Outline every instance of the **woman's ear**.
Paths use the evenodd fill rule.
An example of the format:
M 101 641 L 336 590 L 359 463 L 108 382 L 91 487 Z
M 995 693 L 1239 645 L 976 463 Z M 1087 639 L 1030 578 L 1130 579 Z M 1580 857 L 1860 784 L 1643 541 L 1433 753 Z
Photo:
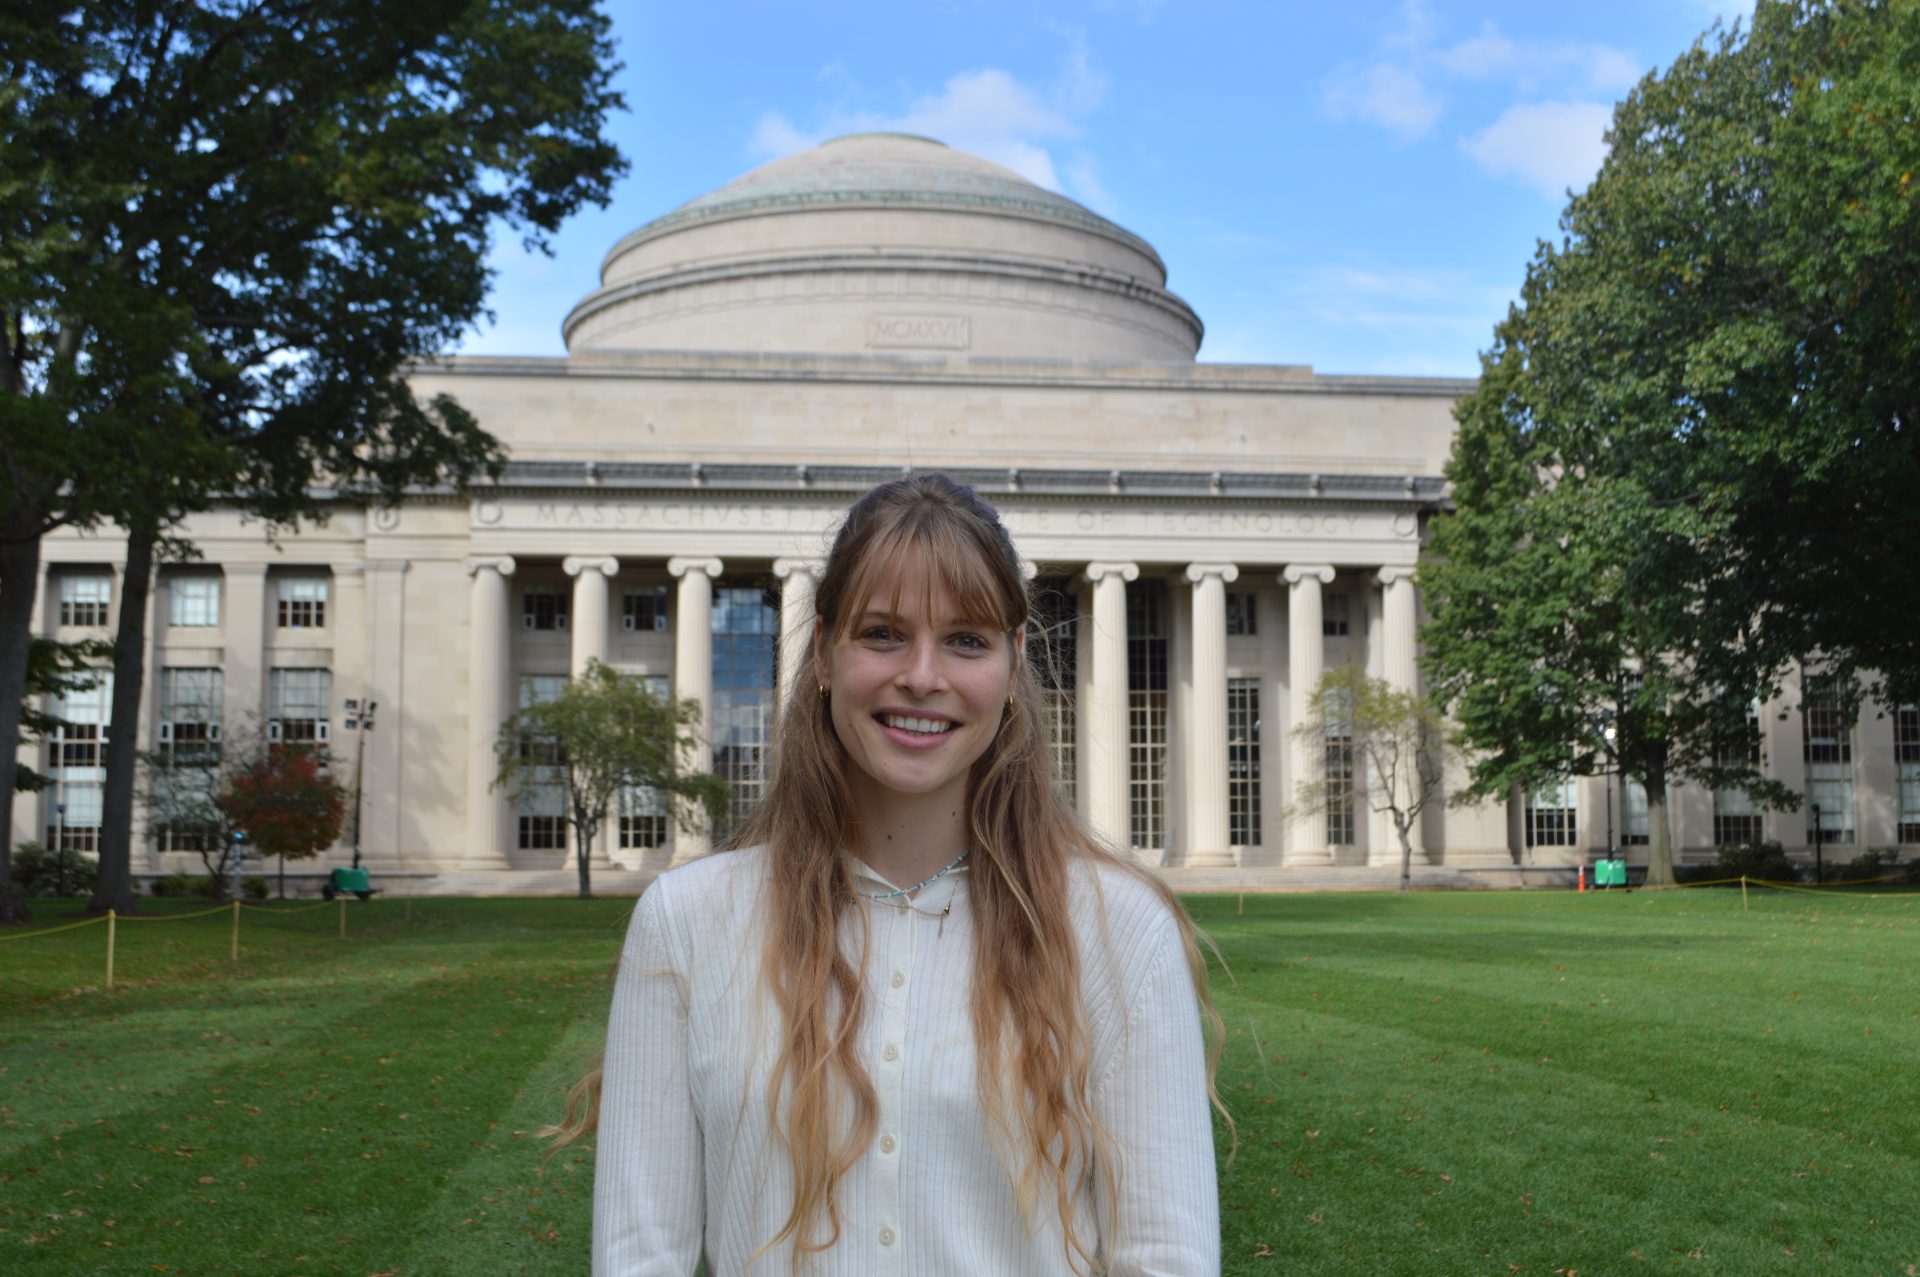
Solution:
M 830 662 L 828 654 L 828 641 L 824 624 L 824 618 L 815 617 L 812 640 L 812 667 L 816 688 L 829 687 Z

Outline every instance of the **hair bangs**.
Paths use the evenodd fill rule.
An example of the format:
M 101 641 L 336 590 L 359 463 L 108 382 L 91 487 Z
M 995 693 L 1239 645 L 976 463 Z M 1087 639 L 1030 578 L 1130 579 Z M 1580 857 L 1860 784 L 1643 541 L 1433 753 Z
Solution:
M 904 615 L 903 603 L 914 602 L 939 623 L 957 621 L 1002 633 L 1016 632 L 1026 621 L 1025 593 L 1019 581 L 1004 581 L 1004 571 L 996 571 L 993 554 L 963 527 L 935 507 L 910 508 L 892 526 L 876 530 L 847 583 L 842 614 L 834 620 L 838 638 L 850 637 L 860 618 L 875 611 L 895 618 Z M 936 609 L 950 605 L 956 615 L 935 617 Z

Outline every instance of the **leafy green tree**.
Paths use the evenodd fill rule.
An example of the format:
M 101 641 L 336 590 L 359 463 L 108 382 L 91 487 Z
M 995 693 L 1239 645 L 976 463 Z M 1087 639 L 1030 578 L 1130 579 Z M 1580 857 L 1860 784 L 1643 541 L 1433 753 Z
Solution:
M 1546 428 L 1528 358 L 1533 324 L 1545 318 L 1529 280 L 1523 303 L 1501 327 L 1478 389 L 1455 410 L 1460 427 L 1448 465 L 1455 509 L 1433 523 L 1428 559 L 1419 572 L 1431 618 L 1421 632 L 1433 697 L 1454 720 L 1467 751 L 1470 795 L 1492 796 L 1565 776 L 1617 770 L 1645 786 L 1649 813 L 1649 883 L 1673 880 L 1668 791 L 1681 779 L 1721 788 L 1741 787 L 1766 806 L 1792 805 L 1795 796 L 1760 772 L 1759 735 L 1748 708 L 1774 690 L 1786 653 L 1757 641 L 1740 604 L 1722 593 L 1727 534 L 1724 520 L 1675 494 L 1678 474 L 1641 466 L 1581 431 Z
M 591 897 L 590 851 L 615 800 L 628 788 L 649 789 L 685 829 L 695 828 L 702 811 L 711 822 L 723 818 L 730 790 L 725 781 L 709 773 L 686 771 L 680 759 L 697 754 L 700 711 L 697 702 L 656 697 L 641 681 L 594 660 L 580 676 L 568 682 L 555 698 L 522 708 L 501 725 L 495 746 L 499 767 L 495 785 L 521 800 L 548 786 L 558 785 L 564 792 L 567 821 L 572 830 L 580 897 Z
M 35 744 L 53 740 L 65 721 L 34 703 L 39 700 L 55 698 L 96 686 L 103 673 L 99 666 L 112 653 L 109 644 L 95 640 L 66 643 L 35 635 L 29 643 L 24 693 L 18 713 L 20 745 Z M 0 847 L 0 900 L 0 918 L 26 918 L 25 897 L 16 893 L 21 875 L 15 873 L 9 848 Z M 35 793 L 48 789 L 53 780 L 35 767 L 15 762 L 11 791 Z M 71 854 L 57 848 L 47 854 L 57 859 Z M 86 889 L 91 890 L 94 869 L 89 863 Z
M 1760 776 L 1748 705 L 1775 692 L 1785 669 L 1811 654 L 1843 676 L 1878 669 L 1886 696 L 1907 699 L 1920 681 L 1920 647 L 1901 606 L 1920 589 L 1920 510 L 1910 498 L 1920 472 L 1920 208 L 1912 178 L 1920 169 L 1920 4 L 1759 0 L 1751 29 L 1712 33 L 1661 75 L 1648 77 L 1617 109 L 1602 171 L 1562 214 L 1563 241 L 1539 246 L 1517 305 L 1497 330 L 1478 389 L 1456 409 L 1460 427 L 1449 467 L 1456 512 L 1437 520 L 1422 580 L 1433 619 L 1424 634 L 1435 695 L 1461 725 L 1479 794 L 1612 764 L 1647 787 L 1652 882 L 1669 880 L 1672 851 L 1665 795 L 1674 780 L 1745 789 L 1765 805 L 1794 805 L 1795 796 Z
M 536 245 L 583 201 L 603 202 L 623 163 L 600 129 L 616 107 L 606 21 L 589 0 L 350 0 L 322 5 L 299 0 L 57 0 L 0 11 L 0 453 L 0 757 L 16 745 L 40 538 L 53 528 L 114 522 L 128 537 L 113 703 L 101 875 L 93 906 L 132 907 L 128 861 L 135 719 L 142 677 L 144 607 L 155 556 L 184 517 L 220 500 L 280 523 L 323 517 L 330 503 L 395 497 L 413 483 L 461 482 L 499 466 L 499 446 L 450 398 L 418 403 L 403 378 L 409 361 L 441 351 L 484 314 L 489 238 L 503 224 Z M 4 870 L 8 822 L 0 822 L 0 870 Z
M 1443 774 L 1452 749 L 1442 715 L 1424 695 L 1369 676 L 1359 666 L 1345 665 L 1328 669 L 1310 695 L 1307 717 L 1294 728 L 1294 736 L 1310 745 L 1309 756 L 1318 764 L 1312 775 L 1297 782 L 1293 810 L 1296 814 L 1321 814 L 1350 802 L 1388 816 L 1401 850 L 1400 891 L 1410 890 L 1414 832 L 1423 812 L 1441 799 Z

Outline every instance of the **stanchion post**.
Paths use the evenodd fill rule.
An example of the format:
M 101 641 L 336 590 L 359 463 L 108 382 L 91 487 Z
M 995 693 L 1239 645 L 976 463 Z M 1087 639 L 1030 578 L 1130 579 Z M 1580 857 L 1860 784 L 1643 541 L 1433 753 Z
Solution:
M 1742 889 L 1743 907 L 1743 911 L 1750 911 L 1750 906 L 1748 900 L 1747 877 L 1743 874 L 1740 880 Z
M 107 918 L 108 924 L 105 981 L 105 988 L 110 991 L 113 987 L 114 965 L 117 917 L 115 909 L 109 908 Z
M 346 925 L 346 906 L 345 897 L 338 897 L 339 912 L 339 938 L 344 940 L 347 934 Z
M 230 962 L 237 963 L 238 953 L 240 915 L 240 902 L 235 899 L 232 903 L 232 917 L 230 951 Z

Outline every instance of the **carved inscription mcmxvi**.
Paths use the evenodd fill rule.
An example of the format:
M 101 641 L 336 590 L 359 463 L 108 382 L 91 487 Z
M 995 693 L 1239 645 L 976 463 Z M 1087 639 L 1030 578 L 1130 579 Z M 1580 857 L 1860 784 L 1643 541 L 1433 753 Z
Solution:
M 970 320 L 966 316 L 881 314 L 868 316 L 866 338 L 868 348 L 908 348 L 963 350 L 970 348 Z

